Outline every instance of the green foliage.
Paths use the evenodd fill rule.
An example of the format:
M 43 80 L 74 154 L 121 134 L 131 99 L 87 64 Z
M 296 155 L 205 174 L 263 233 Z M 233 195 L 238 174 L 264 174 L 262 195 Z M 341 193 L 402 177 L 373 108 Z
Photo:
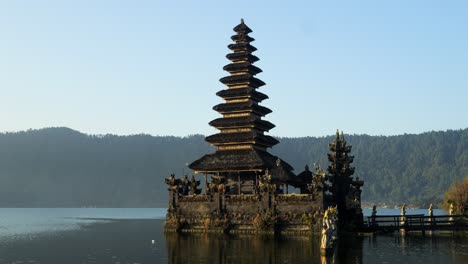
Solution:
M 464 214 L 468 214 L 468 176 L 465 176 L 462 180 L 454 182 L 447 191 L 444 195 L 444 199 L 441 207 L 448 211 L 451 205 L 453 206 L 453 213 L 457 215 Z
M 201 135 L 182 137 L 140 135 L 124 136 L 107 135 L 103 136 L 87 135 L 65 128 L 51 128 L 24 132 L 0 134 L 0 207 L 75 207 L 86 206 L 109 207 L 167 207 L 168 196 L 164 179 L 174 172 L 178 178 L 191 172 L 185 165 L 214 150 Z M 460 180 L 464 175 L 468 175 L 468 129 L 442 132 L 430 132 L 418 135 L 384 136 L 346 135 L 347 144 L 354 146 L 351 153 L 354 157 L 355 175 L 364 180 L 363 200 L 371 202 L 401 203 L 425 205 L 442 201 L 443 194 L 455 180 Z M 320 163 L 323 168 L 327 167 L 328 144 L 332 141 L 333 136 L 317 138 L 310 137 L 296 138 L 279 138 L 281 143 L 273 148 L 271 152 L 279 156 L 296 168 L 295 174 L 299 174 L 306 164 Z M 197 180 L 202 180 L 202 176 L 197 176 Z
M 364 180 L 362 197 L 363 201 L 374 203 L 384 202 L 388 204 L 400 204 L 404 202 L 427 207 L 431 203 L 436 204 L 441 201 L 444 193 L 453 181 L 461 179 L 464 175 L 468 175 L 468 129 L 462 130 L 450 130 L 443 132 L 429 132 L 417 135 L 381 136 L 355 135 L 346 135 L 347 144 L 352 146 L 352 154 L 354 158 L 353 165 L 356 169 L 354 175 Z M 295 168 L 301 168 L 306 164 L 320 163 L 322 167 L 328 166 L 327 157 L 328 143 L 332 142 L 333 136 L 317 138 L 308 137 L 304 138 L 279 138 L 281 143 L 274 148 L 272 153 L 281 156 Z
M 7 207 L 80 207 L 84 206 L 109 207 L 167 207 L 168 191 L 163 179 L 174 173 L 180 178 L 190 172 L 186 165 L 198 157 L 212 151 L 202 135 L 196 135 L 182 138 L 178 137 L 155 137 L 147 135 L 118 136 L 112 135 L 99 136 L 87 135 L 65 128 L 50 128 L 24 132 L 0 134 L 0 206 Z

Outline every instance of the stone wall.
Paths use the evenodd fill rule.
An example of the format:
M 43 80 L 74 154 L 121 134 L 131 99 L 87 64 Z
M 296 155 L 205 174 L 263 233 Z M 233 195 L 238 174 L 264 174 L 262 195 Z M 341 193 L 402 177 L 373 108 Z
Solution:
M 211 214 L 212 211 L 217 209 L 216 204 L 214 197 L 207 195 L 190 195 L 188 196 L 182 196 L 178 198 L 177 206 L 176 207 L 180 214 L 187 218 L 198 217 L 207 215 Z
M 314 197 L 313 195 L 305 194 L 288 194 L 286 195 L 277 195 L 275 198 L 276 206 L 276 210 L 280 213 L 288 213 L 292 214 L 301 215 L 304 213 L 308 213 L 323 209 L 323 202 L 322 197 Z
M 194 232 L 218 232 L 245 233 L 258 232 L 262 233 L 283 232 L 302 233 L 314 230 L 314 226 L 318 221 L 321 216 L 323 205 L 323 195 L 299 194 L 274 194 L 266 192 L 259 195 L 229 195 L 217 193 L 213 193 L 209 195 L 192 195 L 180 196 L 172 192 L 174 202 L 168 213 L 166 220 L 166 231 Z

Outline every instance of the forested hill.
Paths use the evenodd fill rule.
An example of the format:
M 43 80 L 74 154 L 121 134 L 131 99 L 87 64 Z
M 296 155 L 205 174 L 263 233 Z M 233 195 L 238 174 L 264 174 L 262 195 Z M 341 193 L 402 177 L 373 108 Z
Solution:
M 185 173 L 189 173 L 186 164 L 213 150 L 204 140 L 204 136 L 198 135 L 186 137 L 152 136 L 146 135 L 116 136 L 112 135 L 98 136 L 86 135 L 67 128 L 49 128 L 24 132 L 0 134 L 0 207 L 77 207 L 86 206 L 109 207 L 167 207 L 167 190 L 163 180 L 171 173 L 175 173 L 179 176 Z M 352 153 L 355 157 L 356 175 L 365 181 L 363 196 L 363 200 L 373 202 L 399 203 L 404 202 L 422 205 L 440 200 L 444 192 L 453 181 L 468 175 L 468 128 L 463 130 L 440 132 L 431 132 L 415 135 L 386 136 L 346 135 L 347 143 L 353 146 Z M 296 173 L 301 172 L 306 164 L 320 163 L 325 168 L 328 164 L 326 155 L 331 137 L 279 138 L 281 143 L 273 148 L 272 153 L 280 156 L 294 167 Z

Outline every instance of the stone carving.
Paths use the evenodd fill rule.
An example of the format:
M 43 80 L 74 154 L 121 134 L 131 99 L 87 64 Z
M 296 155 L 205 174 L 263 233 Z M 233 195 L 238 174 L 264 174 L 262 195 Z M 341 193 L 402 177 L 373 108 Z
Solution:
M 269 228 L 273 228 L 276 223 L 277 219 L 277 213 L 272 210 L 265 210 L 264 212 L 260 213 L 257 214 L 253 220 L 252 223 L 254 227 L 257 231 L 263 231 Z
M 433 220 L 433 204 L 431 203 L 428 210 L 428 215 L 429 217 L 428 222 L 429 220 L 432 224 Z
M 200 181 L 196 181 L 194 176 L 193 174 L 191 180 L 188 179 L 187 175 L 186 175 L 181 179 L 177 179 L 174 174 L 171 174 L 170 177 L 165 179 L 165 183 L 169 186 L 169 191 L 173 191 L 175 194 L 179 195 L 186 196 L 190 194 L 200 194 L 201 190 L 198 186 L 200 185 Z
M 189 185 L 190 187 L 189 181 L 187 177 L 187 175 L 184 175 L 183 179 L 181 181 L 181 194 L 184 195 L 188 195 L 189 193 Z
M 453 223 L 454 219 L 452 216 L 453 214 L 454 216 L 454 207 L 453 202 L 451 202 L 449 208 L 449 216 L 450 216 L 448 220 L 449 220 L 450 223 Z
M 176 179 L 174 174 L 171 174 L 170 177 L 165 179 L 165 182 L 169 187 L 168 191 L 169 190 L 174 192 L 177 193 L 179 192 L 179 189 L 180 179 Z
M 192 175 L 190 182 L 190 191 L 192 195 L 197 195 L 201 193 L 201 188 L 197 187 L 200 185 L 200 181 L 196 181 L 194 175 Z
M 375 220 L 377 213 L 376 205 L 373 205 L 372 210 L 371 219 L 372 223 L 371 224 L 372 226 L 376 226 L 376 222 Z
M 329 207 L 325 212 L 323 218 L 323 225 L 322 232 L 321 245 L 320 249 L 322 255 L 327 255 L 331 253 L 333 249 L 335 242 L 337 239 L 337 230 L 336 223 L 338 214 L 337 213 L 337 208 L 335 207 Z
M 271 193 L 276 193 L 276 186 L 273 182 L 272 184 L 272 177 L 267 168 L 264 175 L 259 177 L 259 181 L 258 186 L 259 184 L 259 189 L 260 193 L 270 192 Z
M 225 194 L 228 189 L 225 184 L 225 177 L 221 176 L 213 176 L 211 181 L 208 185 L 208 194 L 215 193 Z
M 400 216 L 401 214 L 400 220 L 400 224 L 401 226 L 405 226 L 406 224 L 406 216 L 405 218 L 406 212 L 406 205 L 405 202 L 402 206 Z

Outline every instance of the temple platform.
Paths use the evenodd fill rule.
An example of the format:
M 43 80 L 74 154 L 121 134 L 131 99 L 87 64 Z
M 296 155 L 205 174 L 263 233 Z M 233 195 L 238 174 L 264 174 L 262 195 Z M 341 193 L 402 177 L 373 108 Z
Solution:
M 179 196 L 173 193 L 172 202 L 166 218 L 165 228 L 166 232 L 178 232 L 187 233 L 198 232 L 244 234 L 257 233 L 266 234 L 309 234 L 313 232 L 320 232 L 323 214 L 323 199 L 322 195 L 304 194 L 278 194 L 264 193 L 256 195 L 228 195 L 217 193 L 211 194 Z

